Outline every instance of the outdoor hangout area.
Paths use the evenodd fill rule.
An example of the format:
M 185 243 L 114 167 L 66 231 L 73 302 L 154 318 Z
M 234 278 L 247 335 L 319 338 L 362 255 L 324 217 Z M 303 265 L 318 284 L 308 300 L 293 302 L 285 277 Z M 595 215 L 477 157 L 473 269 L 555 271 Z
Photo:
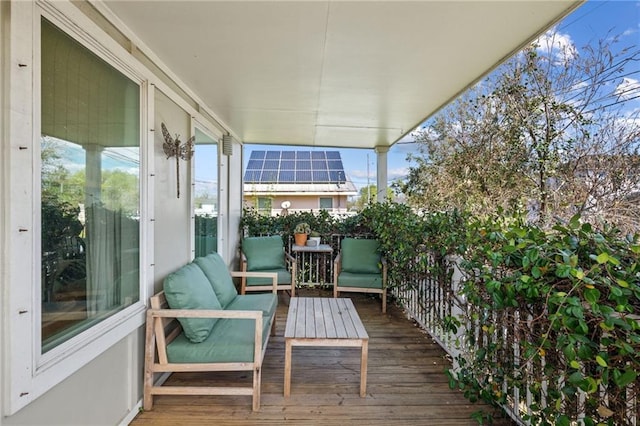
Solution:
M 281 424 L 286 421 L 295 424 L 350 424 L 373 425 L 392 424 L 473 425 L 478 423 L 470 416 L 477 410 L 490 408 L 481 404 L 471 404 L 460 391 L 450 389 L 444 371 L 451 363 L 445 352 L 395 305 L 390 305 L 386 315 L 381 315 L 378 297 L 362 294 L 350 295 L 369 337 L 367 384 L 365 397 L 360 396 L 360 376 L 361 352 L 359 348 L 332 347 L 294 347 L 291 362 L 290 396 L 284 397 L 285 363 L 285 333 L 287 314 L 291 300 L 287 294 L 281 293 L 278 300 L 275 335 L 270 336 L 262 367 L 261 405 L 259 411 L 252 411 L 250 397 L 243 395 L 211 396 L 179 395 L 155 396 L 153 410 L 143 410 L 133 421 L 131 425 L 192 425 L 210 423 L 214 418 L 216 424 L 254 425 L 259 424 Z M 221 387 L 251 386 L 251 372 L 184 372 L 173 374 L 163 386 L 210 386 L 212 382 Z M 332 290 L 303 288 L 298 291 L 298 297 L 332 300 Z M 510 425 L 510 421 L 503 419 L 494 424 Z
M 527 418 L 560 419 L 559 412 L 625 421 L 638 415 L 635 390 L 639 382 L 632 366 L 636 362 L 637 318 L 624 310 L 637 306 L 638 288 L 627 286 L 638 272 L 638 244 L 599 232 L 577 220 L 547 233 L 507 215 L 482 221 L 457 213 L 422 215 L 401 204 L 386 203 L 369 206 L 354 218 L 342 219 L 323 214 L 301 213 L 289 216 L 268 217 L 246 210 L 241 226 L 248 245 L 267 244 L 261 260 L 230 276 L 272 274 L 268 293 L 249 292 L 251 285 L 234 287 L 231 292 L 278 299 L 275 317 L 263 306 L 261 334 L 246 350 L 247 358 L 233 360 L 237 366 L 187 366 L 173 375 L 158 389 L 185 386 L 186 392 L 158 391 L 152 410 L 142 412 L 133 424 L 171 424 L 188 409 L 194 424 L 210 415 L 222 422 L 317 422 L 450 424 L 509 423 Z M 315 229 L 321 236 L 320 243 L 303 250 L 293 237 L 296 228 Z M 224 339 L 213 338 L 226 354 Z M 220 261 L 217 276 L 228 274 Z M 249 342 L 253 342 L 253 328 L 248 329 Z M 266 290 L 265 282 L 258 282 L 259 290 Z M 291 275 L 283 275 L 279 268 L 285 267 Z M 617 278 L 614 284 L 607 277 L 610 273 Z M 354 281 L 341 281 L 344 273 Z M 253 395 L 253 406 L 245 395 Z M 589 391 L 593 385 L 601 392 Z
M 0 4 L 3 113 L 1 117 L 0 254 L 0 426 L 43 425 L 157 425 L 236 424 L 398 425 L 639 426 L 640 420 L 640 52 L 637 2 L 587 0 L 455 1 L 363 1 L 1 0 Z

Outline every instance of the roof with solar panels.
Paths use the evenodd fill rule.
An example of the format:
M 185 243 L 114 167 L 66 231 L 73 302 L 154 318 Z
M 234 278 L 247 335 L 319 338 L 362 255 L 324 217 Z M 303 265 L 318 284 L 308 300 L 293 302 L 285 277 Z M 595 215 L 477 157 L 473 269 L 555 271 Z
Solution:
M 251 153 L 244 175 L 244 181 L 245 191 L 259 193 L 263 192 L 276 193 L 334 194 L 351 195 L 357 195 L 357 189 L 351 180 L 346 176 L 339 151 L 273 151 L 258 150 Z

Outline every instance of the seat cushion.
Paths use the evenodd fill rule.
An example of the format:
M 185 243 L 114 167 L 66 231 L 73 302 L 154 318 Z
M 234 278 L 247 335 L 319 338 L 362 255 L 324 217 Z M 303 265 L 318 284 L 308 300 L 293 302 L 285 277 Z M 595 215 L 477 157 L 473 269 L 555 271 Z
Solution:
M 268 318 L 275 314 L 277 307 L 278 299 L 276 295 L 272 293 L 253 293 L 255 294 L 239 295 L 227 306 L 227 310 L 243 311 L 244 310 L 262 310 L 264 318 Z
M 219 319 L 212 331 L 206 339 L 199 343 L 193 343 L 182 333 L 167 346 L 167 356 L 170 363 L 201 363 L 224 362 L 253 362 L 254 351 L 255 321 L 248 319 Z M 265 319 L 263 323 L 262 337 L 263 347 L 269 335 L 269 321 Z
M 277 235 L 273 236 L 257 237 L 248 237 L 243 239 L 242 244 L 242 251 L 245 255 L 247 259 L 247 271 L 259 271 L 273 269 L 285 269 L 284 250 L 284 245 L 281 237 Z
M 195 263 L 191 263 L 170 274 L 164 280 L 163 284 L 167 302 L 171 309 L 201 309 L 218 310 L 222 308 L 211 285 L 201 269 Z M 195 343 L 204 341 L 210 333 L 215 324 L 218 319 L 212 318 L 178 318 L 186 336 L 190 341 Z
M 380 266 L 381 256 L 379 249 L 380 245 L 378 240 L 368 239 L 362 239 L 344 238 L 341 244 L 341 270 L 346 272 L 357 273 L 381 274 Z
M 376 289 L 382 289 L 383 287 L 382 277 L 381 274 L 369 274 L 345 272 L 343 270 L 338 276 L 338 287 L 342 286 L 347 287 L 369 288 Z
M 291 284 L 291 274 L 288 270 L 284 269 L 271 269 L 267 270 L 261 270 L 258 272 L 275 272 L 278 274 L 277 284 Z M 248 277 L 246 282 L 247 286 L 272 285 L 272 279 L 264 277 Z
M 209 281 L 222 307 L 226 307 L 238 294 L 238 293 L 225 263 L 218 253 L 212 253 L 204 257 L 196 258 L 194 261 L 202 270 Z

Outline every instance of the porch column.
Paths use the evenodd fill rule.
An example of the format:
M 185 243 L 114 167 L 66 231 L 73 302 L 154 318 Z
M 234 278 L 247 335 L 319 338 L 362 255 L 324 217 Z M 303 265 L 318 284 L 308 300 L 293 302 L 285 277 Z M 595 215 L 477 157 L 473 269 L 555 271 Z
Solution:
M 377 155 L 377 202 L 381 203 L 386 201 L 387 191 L 387 154 L 389 150 L 389 146 L 376 146 L 374 149 Z
M 104 148 L 102 145 L 94 144 L 84 144 L 85 154 L 85 160 L 86 164 L 85 173 L 85 207 L 89 207 L 96 203 L 101 201 L 101 188 L 102 172 L 101 155 Z

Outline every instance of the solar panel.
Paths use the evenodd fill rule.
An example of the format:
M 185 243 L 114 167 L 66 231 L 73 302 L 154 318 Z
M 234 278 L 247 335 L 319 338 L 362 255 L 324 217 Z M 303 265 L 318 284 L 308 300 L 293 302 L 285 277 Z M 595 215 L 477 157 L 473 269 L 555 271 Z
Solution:
M 346 179 L 343 163 L 339 151 L 253 151 L 250 156 L 245 173 L 245 182 L 258 183 L 343 183 Z
M 330 170 L 329 173 L 329 181 L 332 182 L 344 182 L 345 180 L 344 176 L 344 172 L 340 171 Z
M 331 170 L 343 170 L 343 165 L 341 160 L 329 160 L 328 163 L 328 169 Z
M 313 181 L 312 179 L 312 175 L 311 171 L 296 171 L 296 182 L 303 183 L 308 183 Z
M 280 170 L 295 170 L 296 162 L 293 160 L 281 160 L 280 165 Z
M 278 175 L 278 171 L 276 170 L 263 170 L 262 173 L 260 180 L 262 182 L 277 182 Z
M 260 170 L 263 168 L 263 160 L 249 160 L 247 167 L 247 170 L 257 169 Z
M 311 161 L 307 160 L 297 160 L 296 165 L 296 170 L 311 170 Z
M 312 169 L 315 170 L 327 170 L 327 164 L 326 160 L 313 160 L 312 163 Z
M 245 179 L 244 177 L 245 182 L 258 182 L 260 179 L 261 174 L 261 170 L 247 170 L 245 174 Z
M 312 151 L 311 154 L 311 158 L 314 160 L 318 160 L 322 159 L 322 160 L 326 159 L 326 155 L 324 151 Z
M 307 159 L 307 160 L 311 158 L 311 153 L 308 151 L 299 151 L 298 150 L 296 159 Z
M 315 171 L 314 169 L 313 174 L 313 181 L 318 182 L 329 182 L 329 175 L 328 171 L 325 170 L 321 171 Z
M 266 155 L 266 159 L 280 159 L 281 153 L 280 151 L 267 151 Z
M 290 183 L 295 182 L 295 172 L 293 171 L 286 171 L 280 170 L 278 176 L 278 181 L 281 182 L 285 182 Z

